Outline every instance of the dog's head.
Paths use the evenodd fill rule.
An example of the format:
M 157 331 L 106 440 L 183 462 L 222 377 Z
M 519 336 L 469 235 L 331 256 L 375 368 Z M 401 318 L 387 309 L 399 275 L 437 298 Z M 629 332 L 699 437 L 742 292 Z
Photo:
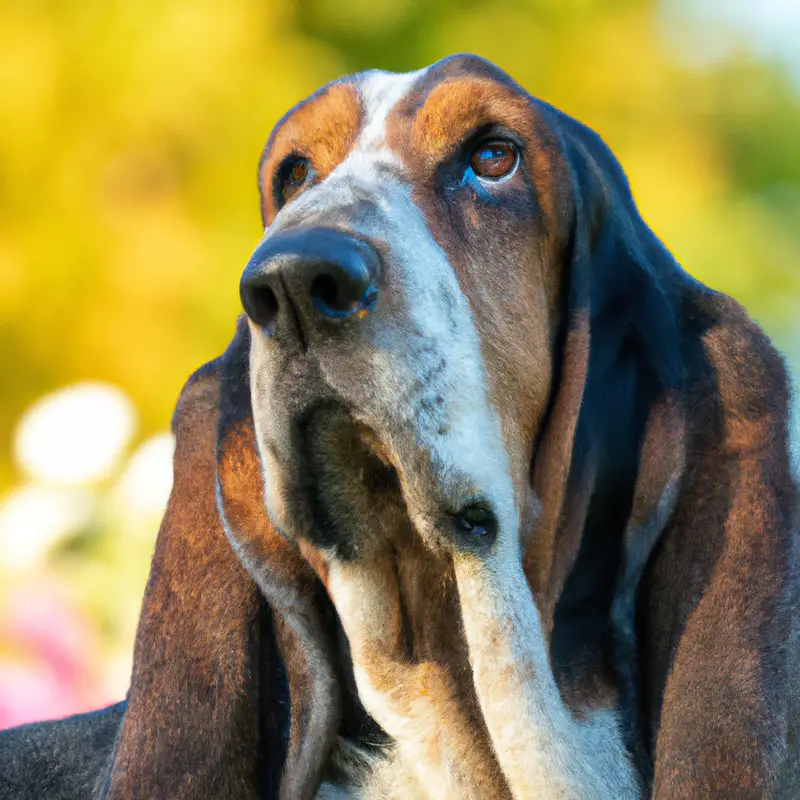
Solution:
M 484 559 L 501 548 L 511 549 L 534 591 L 558 673 L 606 674 L 607 621 L 618 574 L 638 581 L 642 564 L 624 567 L 622 535 L 633 507 L 640 457 L 657 464 L 641 497 L 655 504 L 680 461 L 678 436 L 643 457 L 644 433 L 654 407 L 669 409 L 680 378 L 675 300 L 689 280 L 642 222 L 618 162 L 596 134 L 523 90 L 498 68 L 474 56 L 457 56 L 410 75 L 369 72 L 328 85 L 286 115 L 269 138 L 259 169 L 264 236 L 241 277 L 241 294 L 248 321 L 230 383 L 247 371 L 254 438 L 263 475 L 263 502 L 280 538 L 297 544 L 325 582 L 330 563 L 376 564 L 385 556 L 417 565 L 398 570 L 411 635 L 429 644 L 412 648 L 415 657 L 448 663 L 464 696 L 473 691 L 450 573 L 453 552 Z M 274 561 L 261 528 L 235 517 L 222 431 L 220 497 L 230 536 L 241 558 L 268 595 L 274 590 Z M 307 659 L 319 687 L 336 682 L 325 658 Z M 319 701 L 310 703 L 304 718 L 330 726 L 335 715 Z M 667 410 L 663 436 L 668 438 L 677 418 Z
M 260 185 L 265 235 L 242 276 L 241 293 L 251 330 L 250 374 L 253 410 L 271 520 L 289 538 L 306 539 L 347 559 L 390 544 L 406 524 L 431 548 L 490 546 L 496 536 L 526 538 L 543 509 L 531 479 L 532 461 L 561 379 L 587 371 L 592 320 L 615 314 L 620 328 L 602 345 L 611 360 L 618 348 L 643 351 L 658 345 L 637 330 L 637 319 L 669 327 L 672 318 L 651 285 L 660 278 L 641 238 L 650 236 L 636 214 L 621 170 L 597 136 L 528 94 L 497 68 L 477 57 L 451 58 L 406 76 L 372 71 L 330 84 L 287 114 L 274 130 L 260 162 Z M 611 297 L 589 292 L 591 283 L 624 286 Z

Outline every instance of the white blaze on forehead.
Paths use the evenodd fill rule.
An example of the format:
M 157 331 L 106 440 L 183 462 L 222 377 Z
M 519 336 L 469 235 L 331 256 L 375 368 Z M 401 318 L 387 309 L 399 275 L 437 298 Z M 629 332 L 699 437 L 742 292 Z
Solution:
M 330 175 L 327 182 L 338 183 L 341 178 L 356 179 L 362 184 L 373 185 L 380 180 L 380 166 L 400 167 L 401 163 L 397 157 L 389 148 L 386 141 L 386 126 L 390 113 L 407 94 L 426 70 L 416 72 L 397 74 L 377 71 L 364 74 L 356 85 L 361 101 L 363 119 L 362 128 L 352 150 L 344 160 Z
M 355 146 L 354 151 L 371 149 L 385 145 L 386 121 L 392 109 L 405 97 L 416 82 L 427 70 L 421 70 L 414 72 L 398 74 L 377 71 L 366 73 L 356 85 L 361 99 L 364 123 Z

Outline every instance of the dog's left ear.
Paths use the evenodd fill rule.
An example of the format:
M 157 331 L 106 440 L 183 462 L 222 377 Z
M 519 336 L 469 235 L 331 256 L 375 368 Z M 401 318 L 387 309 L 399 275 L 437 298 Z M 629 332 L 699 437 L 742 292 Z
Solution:
M 555 674 L 580 686 L 590 686 L 594 676 L 608 674 L 608 655 L 616 648 L 617 669 L 634 670 L 633 633 L 636 589 L 670 503 L 669 487 L 679 479 L 683 462 L 682 437 L 683 415 L 678 403 L 682 373 L 676 305 L 671 288 L 683 273 L 639 216 L 620 165 L 600 138 L 576 121 L 543 104 L 539 112 L 558 140 L 560 177 L 571 193 L 560 225 L 567 243 L 562 275 L 561 328 L 555 352 L 552 399 L 534 451 L 532 482 L 542 510 L 527 542 L 525 565 L 549 639 Z M 627 734 L 630 750 L 640 752 L 635 674 L 615 675 L 615 684 L 624 683 L 620 705 L 632 704 L 623 716 L 632 725 Z
M 613 674 L 614 687 L 621 688 L 624 724 L 644 720 L 640 730 L 628 729 L 630 750 L 652 760 L 653 797 L 795 796 L 796 762 L 792 747 L 793 684 L 795 680 L 797 489 L 789 452 L 789 388 L 783 359 L 737 302 L 694 281 L 684 272 L 640 218 L 619 164 L 597 135 L 555 111 L 544 110 L 560 138 L 574 198 L 564 341 L 552 408 L 536 456 L 533 481 L 542 499 L 543 517 L 530 539 L 529 576 L 551 632 L 551 657 L 558 677 L 587 687 L 593 676 Z
M 581 550 L 592 541 L 601 549 L 609 544 L 606 531 L 621 531 L 632 508 L 639 462 L 651 457 L 642 451 L 647 424 L 671 425 L 679 422 L 650 419 L 654 409 L 675 418 L 674 396 L 681 380 L 676 311 L 669 287 L 680 269 L 639 216 L 622 169 L 605 144 L 593 131 L 543 103 L 540 112 L 559 141 L 561 156 L 558 168 L 571 194 L 562 228 L 569 231 L 562 277 L 561 327 L 555 352 L 552 399 L 534 453 L 531 480 L 542 505 L 540 518 L 529 540 L 526 567 L 547 630 L 552 628 L 554 615 Z M 679 460 L 679 453 L 663 453 L 671 461 Z M 595 575 L 591 581 L 597 585 L 601 576 Z

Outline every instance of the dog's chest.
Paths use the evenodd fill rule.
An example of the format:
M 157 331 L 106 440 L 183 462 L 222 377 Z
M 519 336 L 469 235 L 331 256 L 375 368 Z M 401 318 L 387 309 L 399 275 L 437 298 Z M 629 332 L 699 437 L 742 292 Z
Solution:
M 366 755 L 363 751 L 339 745 L 333 757 L 337 778 L 323 782 L 318 791 L 315 800 L 415 800 L 427 794 L 420 785 L 415 773 L 403 760 L 396 749 L 392 748 L 377 754 Z

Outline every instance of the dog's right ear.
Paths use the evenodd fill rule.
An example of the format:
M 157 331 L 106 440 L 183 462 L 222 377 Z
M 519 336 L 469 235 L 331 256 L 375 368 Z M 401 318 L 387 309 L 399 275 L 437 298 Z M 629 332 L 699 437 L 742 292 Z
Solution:
M 276 681 L 262 687 L 261 661 L 273 661 L 278 656 L 268 609 L 228 543 L 216 509 L 215 494 L 217 424 L 219 419 L 221 358 L 196 371 L 183 389 L 172 421 L 176 439 L 173 488 L 158 536 L 137 632 L 130 689 L 104 796 L 114 800 L 153 800 L 157 798 L 258 798 L 265 772 L 280 771 L 283 752 L 277 732 L 288 727 L 288 715 L 274 721 L 272 748 L 265 742 L 260 717 L 261 694 L 270 693 L 269 705 L 278 711 L 289 690 Z
M 173 422 L 176 439 L 173 488 L 157 541 L 137 634 L 129 695 L 103 796 L 115 800 L 230 798 L 275 798 L 301 800 L 313 797 L 338 728 L 338 692 L 330 646 L 336 621 L 325 618 L 324 597 L 308 564 L 269 524 L 264 507 L 260 463 L 254 443 L 247 373 L 249 338 L 246 324 L 240 322 L 235 339 L 223 356 L 194 373 L 181 394 Z M 248 575 L 231 542 L 259 582 Z
M 290 690 L 291 714 L 288 748 L 280 785 L 280 800 L 311 800 L 316 794 L 322 773 L 339 730 L 342 681 L 335 656 L 337 621 L 333 607 L 322 584 L 296 547 L 277 532 L 267 516 L 264 493 L 264 477 L 254 431 L 249 378 L 250 335 L 247 320 L 243 315 L 239 320 L 236 336 L 223 357 L 221 365 L 221 398 L 218 442 L 217 491 L 218 509 L 231 545 L 273 610 L 278 638 Z

